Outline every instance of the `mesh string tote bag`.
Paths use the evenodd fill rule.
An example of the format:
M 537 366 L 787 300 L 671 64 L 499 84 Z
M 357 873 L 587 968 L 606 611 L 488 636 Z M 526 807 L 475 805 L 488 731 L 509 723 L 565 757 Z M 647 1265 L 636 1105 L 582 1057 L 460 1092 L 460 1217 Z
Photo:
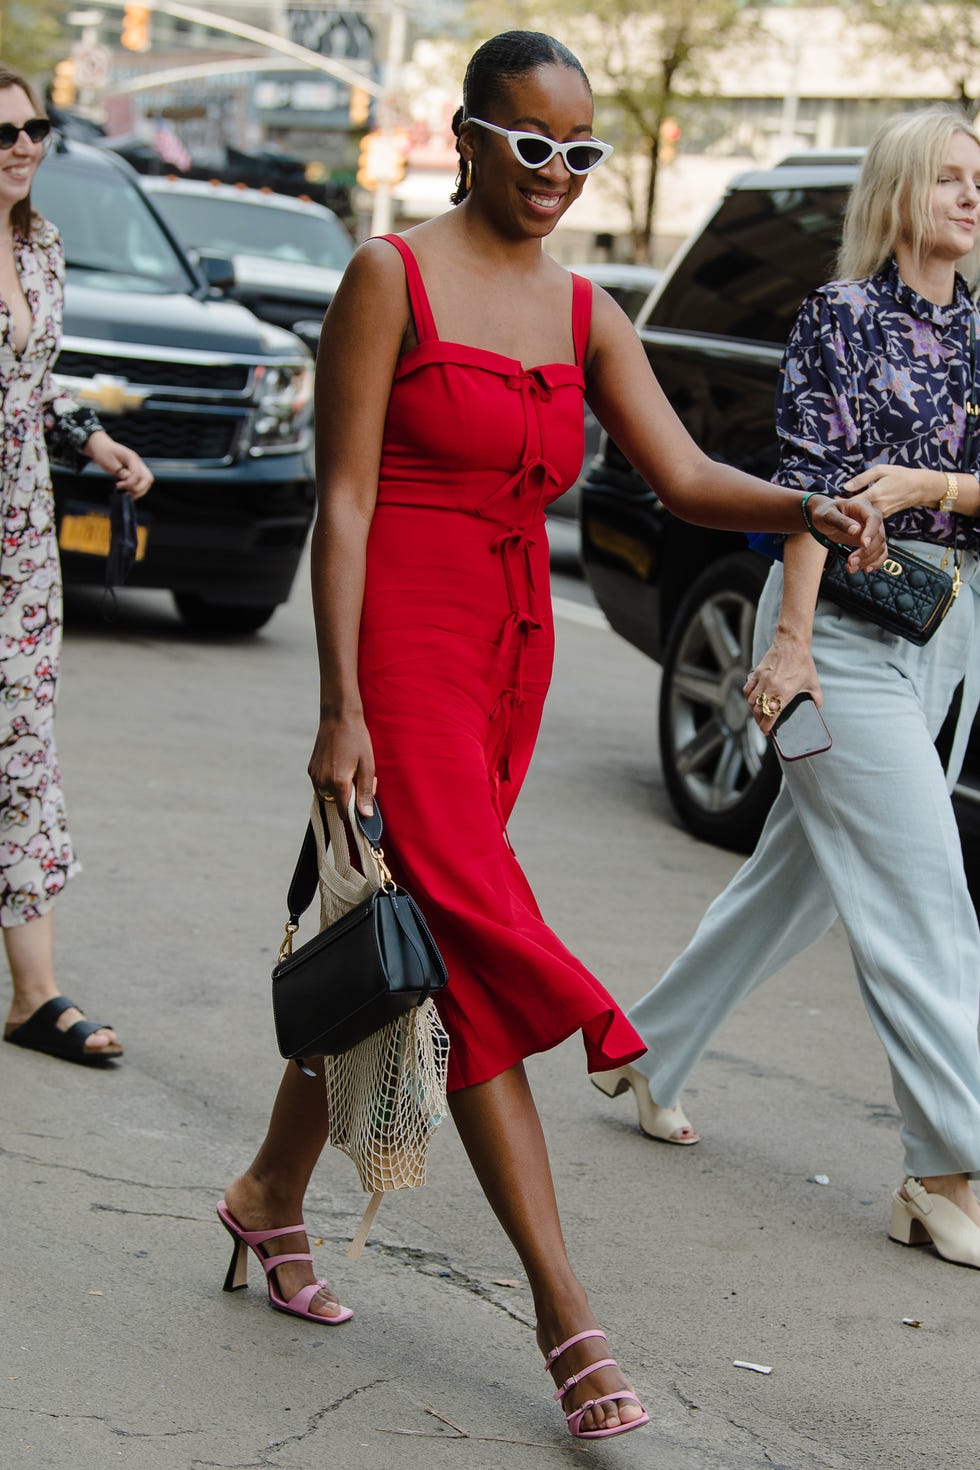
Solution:
M 331 1144 L 353 1160 L 361 1185 L 371 1198 L 348 1253 L 353 1260 L 360 1254 L 384 1192 L 424 1185 L 428 1144 L 447 1111 L 446 1088 L 449 1042 L 430 995 L 447 984 L 445 968 L 416 904 L 393 880 L 380 847 L 382 824 L 377 802 L 372 819 L 356 812 L 353 793 L 346 822 L 332 800 L 315 798 L 304 845 L 290 891 L 286 940 L 273 976 L 274 1009 L 281 1053 L 292 1056 L 308 1071 L 300 1057 L 324 1055 Z M 292 954 L 292 936 L 316 886 L 320 887 L 320 935 Z

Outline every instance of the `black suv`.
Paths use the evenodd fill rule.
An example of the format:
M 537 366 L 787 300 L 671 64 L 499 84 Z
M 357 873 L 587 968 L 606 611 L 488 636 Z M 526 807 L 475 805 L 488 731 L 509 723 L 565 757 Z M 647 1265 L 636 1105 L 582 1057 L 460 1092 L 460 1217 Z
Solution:
M 34 181 L 33 203 L 61 232 L 67 263 L 63 343 L 54 371 L 58 380 L 98 414 L 113 437 L 135 449 L 151 464 L 157 483 L 139 508 L 144 552 L 130 578 L 131 586 L 169 589 L 185 622 L 202 631 L 249 632 L 263 625 L 289 594 L 314 508 L 311 436 L 312 356 L 293 334 L 260 321 L 237 302 L 216 299 L 202 271 L 189 258 L 140 188 L 131 169 L 113 154 L 64 140 L 45 160 Z M 107 504 L 111 481 L 90 466 L 78 474 L 55 466 L 54 482 L 62 564 L 66 582 L 102 582 L 108 539 Z M 230 261 L 209 260 L 213 273 L 229 275 Z
M 582 561 L 596 598 L 615 630 L 663 666 L 658 720 L 666 790 L 684 824 L 698 837 L 741 851 L 752 850 L 779 783 L 778 760 L 752 719 L 740 689 L 750 668 L 756 606 L 770 564 L 748 548 L 744 535 L 693 527 L 670 514 L 610 440 L 605 438 L 583 487 L 581 519 Z M 702 229 L 678 253 L 638 319 L 638 329 L 654 371 L 685 427 L 707 454 L 768 479 L 778 464 L 773 405 L 782 349 L 804 295 L 831 276 L 844 210 L 861 154 L 849 152 L 794 157 L 772 169 L 745 174 L 734 180 Z M 957 790 L 959 801 L 980 802 L 975 776 L 965 776 Z M 971 772 L 980 770 L 975 738 L 967 761 Z

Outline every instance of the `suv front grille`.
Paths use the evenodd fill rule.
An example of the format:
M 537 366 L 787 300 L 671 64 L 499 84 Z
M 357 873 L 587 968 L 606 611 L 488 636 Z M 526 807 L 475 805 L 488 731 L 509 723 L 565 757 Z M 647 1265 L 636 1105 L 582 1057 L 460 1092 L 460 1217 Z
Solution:
M 210 416 L 203 414 L 160 414 L 145 410 L 106 420 L 108 430 L 114 438 L 147 459 L 220 461 L 231 459 L 237 430 L 243 420 L 236 415 Z
M 57 374 L 75 378 L 91 378 L 100 374 L 125 377 L 129 383 L 186 391 L 201 390 L 242 393 L 247 390 L 250 370 L 247 365 L 234 363 L 206 364 L 135 358 L 121 355 L 117 357 L 66 349 L 59 356 L 54 370 Z

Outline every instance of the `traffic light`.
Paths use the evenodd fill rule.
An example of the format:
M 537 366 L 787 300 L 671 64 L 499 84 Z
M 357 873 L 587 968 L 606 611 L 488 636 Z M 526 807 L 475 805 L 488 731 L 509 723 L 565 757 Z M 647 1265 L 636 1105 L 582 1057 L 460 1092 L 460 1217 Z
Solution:
M 373 189 L 376 184 L 372 169 L 372 162 L 373 142 L 370 134 L 366 134 L 360 139 L 358 165 L 356 178 L 359 185 L 366 189 Z
M 373 190 L 380 185 L 394 186 L 405 177 L 409 147 L 409 135 L 403 130 L 396 129 L 392 131 L 377 130 L 364 135 L 360 140 L 357 182 L 362 188 Z
M 75 60 L 71 58 L 65 58 L 55 64 L 50 95 L 52 105 L 59 107 L 71 107 L 76 100 L 77 90 L 75 79 Z
M 658 160 L 662 163 L 669 163 L 674 160 L 676 153 L 676 146 L 681 136 L 681 128 L 674 118 L 666 117 L 661 124 L 659 134 Z
M 371 101 L 370 94 L 361 87 L 353 86 L 350 91 L 349 106 L 349 119 L 351 124 L 356 127 L 364 127 L 368 122 L 369 118 Z
M 146 51 L 150 46 L 151 9 L 144 5 L 126 3 L 124 10 L 120 41 L 123 47 L 132 51 Z

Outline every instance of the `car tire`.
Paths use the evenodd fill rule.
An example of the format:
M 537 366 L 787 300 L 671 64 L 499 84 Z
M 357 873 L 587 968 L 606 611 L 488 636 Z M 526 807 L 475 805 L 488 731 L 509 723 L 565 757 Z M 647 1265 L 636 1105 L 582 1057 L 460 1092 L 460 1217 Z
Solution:
M 750 670 L 756 608 L 770 565 L 755 553 L 747 552 L 725 557 L 708 568 L 687 592 L 673 621 L 663 662 L 659 715 L 661 760 L 668 794 L 682 822 L 696 837 L 737 851 L 748 852 L 754 847 L 781 780 L 778 757 L 756 725 L 740 690 Z
M 212 601 L 197 594 L 185 593 L 174 593 L 173 597 L 179 614 L 189 629 L 196 633 L 209 634 L 250 634 L 265 626 L 275 612 L 277 604 L 229 604 Z

